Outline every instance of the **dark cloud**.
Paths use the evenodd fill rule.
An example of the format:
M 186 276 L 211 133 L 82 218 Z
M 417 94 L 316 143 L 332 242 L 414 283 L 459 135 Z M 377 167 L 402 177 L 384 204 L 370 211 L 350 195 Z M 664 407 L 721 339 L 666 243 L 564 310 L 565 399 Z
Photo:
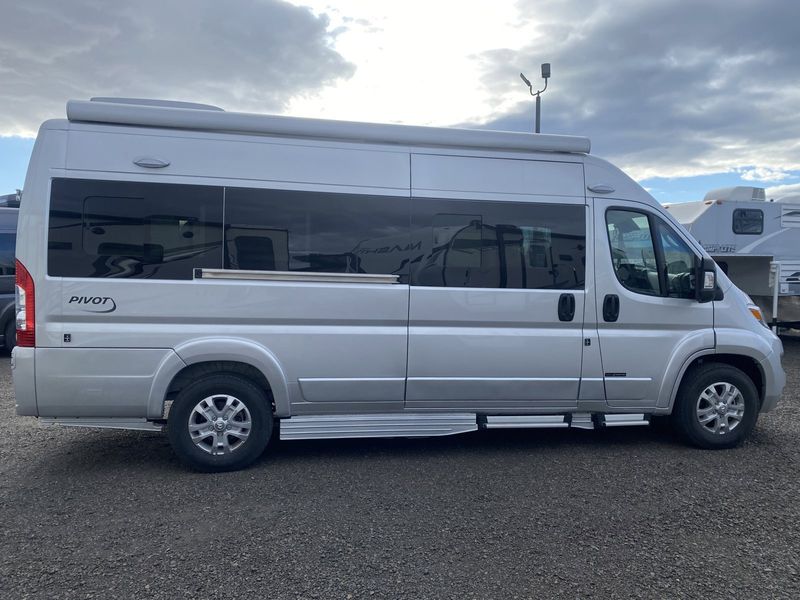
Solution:
M 535 41 L 520 50 L 501 49 L 480 55 L 484 70 L 483 83 L 488 89 L 511 93 L 519 85 L 520 102 L 484 125 L 491 128 L 532 129 L 533 101 L 523 101 L 519 70 L 538 76 L 538 64 L 550 61 L 554 67 L 550 88 L 543 97 L 543 131 L 592 136 L 594 152 L 611 158 L 640 177 L 690 175 L 731 170 L 743 166 L 757 166 L 781 171 L 800 168 L 800 44 L 796 33 L 800 17 L 800 3 L 781 0 L 638 1 L 524 0 L 519 3 L 520 13 L 538 24 Z
M 103 0 L 28 0 L 4 3 L 0 16 L 0 134 L 32 133 L 43 119 L 64 116 L 64 102 L 70 98 L 86 98 L 96 95 L 179 99 L 217 104 L 225 108 L 263 112 L 279 112 L 291 97 L 351 75 L 355 68 L 332 49 L 328 18 L 278 0 L 195 1 L 143 0 L 132 2 L 107 2 Z

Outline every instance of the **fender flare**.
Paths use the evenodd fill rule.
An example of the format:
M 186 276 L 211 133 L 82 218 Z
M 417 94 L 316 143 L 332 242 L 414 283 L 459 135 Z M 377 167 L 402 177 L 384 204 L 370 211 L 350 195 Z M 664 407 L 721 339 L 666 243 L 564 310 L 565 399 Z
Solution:
M 682 377 L 691 362 L 701 355 L 714 353 L 715 338 L 713 328 L 696 330 L 685 336 L 674 349 L 669 359 L 663 375 L 656 406 L 660 409 L 671 409 L 676 394 Z
M 694 352 L 685 359 L 675 377 L 671 378 L 672 384 L 669 396 L 665 395 L 667 385 L 662 386 L 658 404 L 659 408 L 666 408 L 671 412 L 681 383 L 686 372 L 691 364 L 698 358 L 702 356 L 712 356 L 720 354 L 740 356 L 749 358 L 753 360 L 764 376 L 762 361 L 768 357 L 772 351 L 768 344 L 760 337 L 744 330 L 719 328 L 715 330 L 715 347 L 702 349 Z M 667 370 L 668 374 L 673 367 L 672 360 Z M 670 378 L 665 377 L 665 381 L 670 381 Z
M 288 386 L 283 369 L 276 357 L 265 347 L 246 339 L 213 337 L 197 339 L 178 345 L 161 363 L 152 384 L 148 404 L 148 418 L 158 419 L 163 418 L 163 406 L 168 388 L 175 376 L 185 367 L 204 362 L 227 361 L 247 364 L 259 370 L 265 377 L 271 388 L 277 417 L 285 417 L 291 415 Z

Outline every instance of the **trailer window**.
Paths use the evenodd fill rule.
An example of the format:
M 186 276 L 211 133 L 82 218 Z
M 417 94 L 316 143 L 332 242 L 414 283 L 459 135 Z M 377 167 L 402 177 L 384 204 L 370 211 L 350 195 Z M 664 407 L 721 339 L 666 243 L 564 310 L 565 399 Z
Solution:
M 397 274 L 401 281 L 407 281 L 408 264 L 411 247 L 409 232 L 409 207 L 408 198 L 354 194 L 262 189 L 226 188 L 225 205 L 225 268 L 236 269 L 376 274 Z
M 733 212 L 732 229 L 735 234 L 754 235 L 759 235 L 763 233 L 763 211 L 759 209 L 735 209 Z
M 411 254 L 411 284 L 424 286 L 535 289 L 582 289 L 584 285 L 585 263 L 585 209 L 583 205 L 539 203 L 489 202 L 462 200 L 416 199 L 412 199 L 412 242 L 422 250 Z
M 55 179 L 52 184 L 48 246 L 48 273 L 53 276 L 78 277 L 177 279 L 192 279 L 194 268 L 222 268 L 222 188 L 182 185 L 133 182 Z

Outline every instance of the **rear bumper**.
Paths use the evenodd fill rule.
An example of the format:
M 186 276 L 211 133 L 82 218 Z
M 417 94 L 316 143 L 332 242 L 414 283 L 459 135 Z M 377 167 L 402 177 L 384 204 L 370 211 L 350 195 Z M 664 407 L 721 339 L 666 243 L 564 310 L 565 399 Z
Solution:
M 16 413 L 21 416 L 38 416 L 35 382 L 35 348 L 17 346 L 12 350 L 11 360 L 15 397 Z

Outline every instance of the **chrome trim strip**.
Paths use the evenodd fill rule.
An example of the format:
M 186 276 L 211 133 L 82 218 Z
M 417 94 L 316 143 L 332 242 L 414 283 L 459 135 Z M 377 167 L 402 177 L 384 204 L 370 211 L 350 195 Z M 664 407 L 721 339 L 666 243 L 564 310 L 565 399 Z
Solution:
M 366 274 L 352 273 L 330 273 L 287 271 L 266 271 L 222 269 L 195 269 L 194 279 L 254 280 L 261 281 L 287 281 L 329 283 L 393 284 L 399 283 L 399 275 Z
M 477 419 L 475 413 L 465 413 L 445 414 L 382 414 L 297 416 L 280 420 L 280 440 L 389 437 L 423 437 L 453 435 L 477 430 Z
M 40 417 L 39 422 L 42 427 L 52 426 L 56 425 L 74 427 L 85 427 L 148 431 L 159 432 L 163 431 L 163 425 L 142 419 L 130 418 L 101 418 L 79 417 L 68 418 L 56 417 Z
M 564 415 L 506 415 L 502 416 L 486 416 L 486 429 L 499 428 L 568 428 L 570 424 L 566 422 Z

